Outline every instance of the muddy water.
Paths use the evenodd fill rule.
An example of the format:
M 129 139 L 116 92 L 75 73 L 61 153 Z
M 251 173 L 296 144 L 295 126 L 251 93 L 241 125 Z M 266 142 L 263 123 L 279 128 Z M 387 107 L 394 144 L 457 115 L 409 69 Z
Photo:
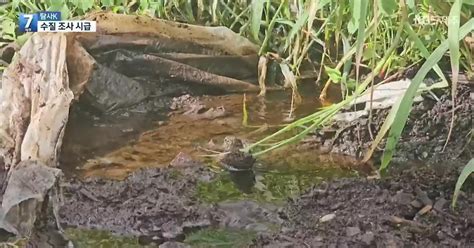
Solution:
M 248 117 L 247 126 L 242 125 L 244 95 L 239 94 L 220 96 L 204 96 L 199 98 L 207 108 L 224 108 L 225 112 L 222 116 L 211 118 L 199 118 L 174 112 L 153 114 L 127 113 L 115 118 L 100 117 L 78 111 L 71 117 L 65 138 L 65 147 L 66 153 L 63 157 L 62 167 L 67 175 L 96 176 L 119 179 L 124 177 L 134 170 L 145 167 L 166 167 L 179 152 L 187 153 L 197 160 L 208 162 L 207 156 L 213 154 L 205 149 L 209 143 L 220 144 L 225 136 L 234 135 L 250 142 L 254 141 L 277 130 L 282 125 L 294 119 L 312 113 L 321 106 L 314 85 L 306 84 L 304 89 L 303 102 L 291 112 L 291 97 L 289 92 L 271 92 L 264 98 L 253 95 L 245 95 Z M 330 156 L 319 156 L 309 151 L 305 152 L 300 150 L 297 155 L 294 149 L 289 148 L 262 157 L 262 164 L 272 167 L 277 166 L 301 166 L 312 165 L 319 168 L 324 167 L 336 168 L 342 163 L 346 164 L 346 158 Z
M 144 167 L 166 167 L 180 151 L 206 164 L 212 164 L 211 152 L 201 148 L 208 147 L 210 143 L 220 144 L 225 136 L 234 135 L 250 142 L 254 141 L 277 130 L 283 124 L 312 113 L 321 106 L 314 85 L 303 85 L 303 102 L 291 112 L 291 97 L 289 92 L 271 92 L 264 98 L 249 94 L 245 95 L 248 118 L 247 126 L 242 125 L 244 95 L 239 94 L 220 96 L 204 96 L 199 98 L 207 108 L 224 108 L 226 113 L 214 118 L 198 118 L 177 112 L 148 114 L 128 113 L 112 118 L 107 118 L 79 112 L 71 116 L 65 139 L 65 155 L 61 166 L 68 176 L 88 177 L 95 176 L 116 179 L 123 179 L 131 172 Z M 197 196 L 202 202 L 213 203 L 250 200 L 263 203 L 279 204 L 291 196 L 296 196 L 311 185 L 332 178 L 357 176 L 358 172 L 351 166 L 355 163 L 350 158 L 317 154 L 312 150 L 306 150 L 290 146 L 260 157 L 255 171 L 229 174 L 223 172 L 217 179 L 197 185 Z M 92 231 L 76 229 L 69 229 L 68 237 L 81 247 L 91 247 L 101 244 L 101 247 L 139 247 L 141 242 L 135 238 L 127 238 L 114 236 L 102 231 Z M 219 230 L 195 235 L 188 243 L 211 239 L 205 235 L 218 236 L 214 242 L 236 238 L 236 231 Z M 253 233 L 245 233 L 244 237 L 254 237 Z

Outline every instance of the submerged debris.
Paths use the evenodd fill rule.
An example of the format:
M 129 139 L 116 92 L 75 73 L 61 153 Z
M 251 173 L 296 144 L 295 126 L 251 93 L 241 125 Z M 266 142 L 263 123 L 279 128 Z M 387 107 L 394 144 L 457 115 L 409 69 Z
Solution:
M 49 167 L 42 163 L 37 161 L 22 161 L 10 171 L 11 175 L 8 184 L 0 202 L 2 203 L 0 210 L 0 228 L 21 237 L 29 237 L 33 232 L 34 225 L 38 218 L 44 217 L 44 202 L 48 202 L 48 194 L 56 183 L 61 173 L 61 170 Z

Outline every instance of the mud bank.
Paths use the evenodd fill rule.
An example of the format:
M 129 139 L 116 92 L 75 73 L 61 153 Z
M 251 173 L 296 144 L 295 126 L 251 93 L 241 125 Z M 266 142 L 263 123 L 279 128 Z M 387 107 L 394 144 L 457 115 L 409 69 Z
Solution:
M 397 173 L 392 172 L 393 176 L 377 181 L 361 179 L 345 179 L 333 181 L 310 190 L 295 199 L 290 201 L 280 215 L 286 219 L 280 232 L 276 234 L 262 234 L 254 242 L 254 247 L 437 247 L 472 247 L 474 243 L 474 216 L 472 209 L 474 202 L 474 196 L 472 192 L 464 193 L 461 200 L 453 211 L 450 207 L 454 186 L 458 175 L 454 168 L 445 166 L 441 169 L 427 168 L 418 168 Z
M 197 165 L 192 167 L 179 169 L 169 168 L 162 168 L 144 169 L 133 173 L 124 180 L 120 181 L 101 179 L 89 179 L 85 182 L 77 181 L 71 181 L 65 188 L 65 201 L 60 213 L 63 224 L 72 227 L 106 230 L 119 234 L 138 236 L 144 243 L 151 243 L 159 244 L 169 241 L 183 241 L 187 235 L 201 229 L 210 228 L 227 228 L 251 231 L 269 231 L 272 227 L 280 224 L 278 219 L 276 207 L 260 205 L 253 201 L 222 202 L 214 204 L 207 204 L 198 199 L 197 194 L 198 182 L 209 182 L 218 175 L 212 172 L 206 167 Z
M 405 127 L 395 153 L 395 160 L 401 161 L 416 160 L 433 163 L 455 159 L 461 156 L 465 152 L 473 151 L 473 145 L 469 134 L 473 128 L 474 104 L 471 94 L 471 88 L 467 85 L 459 85 L 456 103 L 454 126 L 448 146 L 442 151 L 450 128 L 452 105 L 450 89 L 439 90 L 434 93 L 439 97 L 439 102 L 426 94 L 424 102 L 415 103 L 410 114 L 409 120 Z M 329 127 L 318 131 L 306 140 L 304 144 L 331 153 L 362 157 L 369 148 L 373 139 L 382 125 L 389 111 L 387 108 L 383 110 L 374 110 L 372 121 L 369 130 L 369 121 L 367 117 L 360 118 L 350 123 L 336 123 Z M 375 158 L 380 157 L 383 149 L 379 149 L 374 154 Z M 378 148 L 384 148 L 385 141 L 382 141 Z
M 144 244 L 161 244 L 167 242 L 183 242 L 200 230 L 227 230 L 230 234 L 249 231 L 256 234 L 252 247 L 410 247 L 414 246 L 443 247 L 449 246 L 466 247 L 474 246 L 474 215 L 472 211 L 474 192 L 463 192 L 454 211 L 449 207 L 460 164 L 435 167 L 418 167 L 406 164 L 403 168 L 399 167 L 390 172 L 390 176 L 380 180 L 369 180 L 362 178 L 349 178 L 323 181 L 311 187 L 281 204 L 242 199 L 206 203 L 198 195 L 199 183 L 214 181 L 219 175 L 200 165 L 184 168 L 143 169 L 133 173 L 126 180 L 119 181 L 100 179 L 74 180 L 65 186 L 65 202 L 60 211 L 62 224 L 72 227 L 106 230 L 119 234 L 138 236 Z M 467 182 L 465 189 L 473 182 Z

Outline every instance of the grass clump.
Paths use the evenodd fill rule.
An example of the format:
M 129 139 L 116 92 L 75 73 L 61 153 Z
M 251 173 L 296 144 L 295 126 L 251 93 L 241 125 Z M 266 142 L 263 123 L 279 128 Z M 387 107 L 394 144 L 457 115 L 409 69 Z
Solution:
M 90 247 L 113 248 L 124 247 L 131 248 L 148 247 L 152 247 L 143 245 L 138 242 L 138 238 L 121 236 L 114 235 L 109 232 L 100 230 L 75 229 L 70 228 L 66 230 L 66 236 L 74 243 L 75 247 Z
M 223 229 L 204 229 L 191 234 L 186 237 L 185 242 L 193 247 L 207 247 L 226 248 L 243 247 L 247 247 L 251 244 L 252 240 L 256 238 L 256 233 L 251 231 L 245 230 Z

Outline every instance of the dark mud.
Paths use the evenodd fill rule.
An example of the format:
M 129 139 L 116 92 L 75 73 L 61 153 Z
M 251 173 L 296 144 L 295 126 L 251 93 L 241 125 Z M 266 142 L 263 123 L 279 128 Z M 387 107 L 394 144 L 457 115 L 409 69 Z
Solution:
M 459 158 L 465 152 L 472 152 L 473 146 L 470 133 L 473 128 L 474 106 L 474 101 L 471 96 L 471 88 L 467 85 L 459 85 L 456 103 L 454 126 L 448 146 L 443 152 L 443 147 L 448 135 L 451 121 L 452 102 L 449 89 L 435 91 L 436 95 L 440 96 L 438 101 L 426 94 L 424 102 L 414 104 L 408 121 L 405 127 L 395 153 L 395 159 L 399 161 L 420 160 L 424 162 L 433 163 Z M 369 129 L 369 118 L 360 118 L 353 122 L 345 124 L 337 123 L 326 129 L 321 130 L 306 140 L 306 143 L 331 153 L 362 157 L 369 148 L 373 139 L 382 125 L 389 110 L 374 110 L 371 127 L 372 136 Z M 374 155 L 375 158 L 380 157 L 383 151 L 379 148 Z M 385 140 L 378 146 L 383 149 Z M 340 133 L 333 130 L 341 130 Z
M 204 180 L 210 180 L 212 176 L 209 171 L 200 171 L 196 169 L 181 171 L 159 169 L 139 170 L 132 174 L 124 181 L 119 181 L 100 179 L 89 179 L 86 183 L 73 182 L 65 188 L 66 200 L 61 212 L 62 219 L 66 225 L 87 228 L 105 229 L 121 234 L 130 234 L 150 237 L 154 239 L 176 239 L 183 234 L 183 228 L 197 226 L 210 226 L 209 217 L 210 212 L 199 206 L 193 196 L 193 192 L 198 180 L 198 175 Z
M 382 180 L 348 179 L 337 180 L 311 189 L 297 198 L 290 201 L 279 215 L 286 219 L 280 232 L 276 234 L 261 234 L 254 242 L 254 247 L 414 247 L 474 247 L 474 215 L 472 208 L 474 201 L 474 196 L 472 192 L 464 193 L 454 211 L 450 207 L 454 187 L 458 174 L 455 169 L 445 167 L 439 171 L 432 168 L 419 168 L 396 172 Z
M 65 202 L 60 212 L 62 224 L 72 227 L 106 230 L 119 234 L 138 236 L 142 244 L 160 244 L 171 241 L 184 242 L 191 240 L 209 239 L 208 246 L 221 241 L 199 235 L 218 235 L 208 230 L 216 230 L 228 240 L 234 240 L 232 233 L 244 232 L 254 238 L 252 247 L 416 247 L 420 246 L 435 247 L 472 247 L 474 243 L 474 216 L 472 209 L 474 202 L 474 193 L 470 191 L 462 193 L 454 211 L 450 206 L 459 166 L 418 167 L 406 164 L 410 169 L 400 167 L 392 170 L 389 177 L 379 180 L 356 178 L 337 179 L 319 183 L 314 179 L 313 186 L 279 204 L 238 197 L 231 201 L 217 197 L 228 193 L 214 181 L 221 176 L 198 164 L 191 167 L 143 169 L 131 174 L 126 180 L 118 181 L 101 179 L 75 180 L 65 186 Z M 203 182 L 207 191 L 215 191 L 216 196 L 210 200 L 201 197 Z M 468 189 L 473 182 L 468 181 L 464 188 Z M 236 194 L 229 189 L 229 194 Z
M 143 242 L 160 244 L 167 241 L 184 241 L 186 235 L 204 228 L 229 228 L 253 231 L 267 231 L 275 225 L 279 225 L 275 207 L 269 206 L 263 206 L 253 201 L 225 202 L 214 204 L 207 204 L 198 199 L 196 190 L 200 182 L 209 182 L 217 176 L 206 167 L 195 166 L 181 169 L 167 168 L 144 169 L 133 173 L 123 181 L 117 181 L 101 179 L 90 179 L 86 182 L 74 181 L 65 186 L 65 201 L 60 213 L 63 224 L 72 227 L 107 230 L 117 234 L 134 235 L 139 237 Z

